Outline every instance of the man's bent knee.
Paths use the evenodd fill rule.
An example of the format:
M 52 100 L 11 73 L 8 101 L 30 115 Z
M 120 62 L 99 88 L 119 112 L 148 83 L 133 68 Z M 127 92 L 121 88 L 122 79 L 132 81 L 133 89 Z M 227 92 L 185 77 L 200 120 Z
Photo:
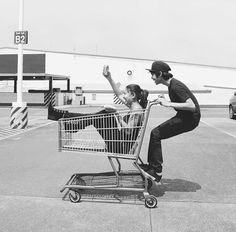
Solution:
M 154 128 L 151 132 L 151 139 L 158 140 L 162 139 L 161 138 L 160 133 L 160 131 L 158 127 L 156 128 Z

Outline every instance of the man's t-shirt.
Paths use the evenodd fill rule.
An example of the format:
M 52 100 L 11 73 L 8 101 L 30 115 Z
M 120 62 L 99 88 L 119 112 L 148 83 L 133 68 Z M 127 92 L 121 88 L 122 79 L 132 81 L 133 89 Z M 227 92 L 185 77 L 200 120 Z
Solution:
M 192 116 L 201 118 L 200 117 L 200 108 L 198 102 L 196 98 L 186 85 L 180 81 L 174 78 L 172 78 L 170 83 L 169 88 L 168 86 L 170 100 L 173 102 L 179 103 L 183 103 L 187 101 L 186 100 L 190 98 L 192 100 L 196 107 L 196 109 L 194 112 L 182 110 L 175 109 L 178 113 L 178 115 L 187 116 Z

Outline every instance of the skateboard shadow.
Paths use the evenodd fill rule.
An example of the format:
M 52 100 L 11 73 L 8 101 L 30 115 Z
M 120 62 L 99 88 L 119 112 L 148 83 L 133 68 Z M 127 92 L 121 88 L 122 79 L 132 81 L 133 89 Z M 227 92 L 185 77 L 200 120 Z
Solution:
M 195 192 L 200 189 L 201 189 L 201 186 L 197 183 L 181 179 L 162 179 L 161 184 L 154 186 L 150 189 L 150 193 L 158 197 L 162 196 L 166 193 L 165 192 L 171 191 L 169 192 Z

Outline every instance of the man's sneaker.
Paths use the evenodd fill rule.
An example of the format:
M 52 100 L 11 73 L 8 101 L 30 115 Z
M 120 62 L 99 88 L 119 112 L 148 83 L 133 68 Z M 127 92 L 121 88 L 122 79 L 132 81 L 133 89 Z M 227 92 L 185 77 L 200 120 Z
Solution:
M 156 168 L 151 167 L 151 168 L 143 172 L 148 176 L 148 177 L 157 182 L 161 182 L 160 181 L 162 177 L 162 173 L 157 173 L 155 169 Z

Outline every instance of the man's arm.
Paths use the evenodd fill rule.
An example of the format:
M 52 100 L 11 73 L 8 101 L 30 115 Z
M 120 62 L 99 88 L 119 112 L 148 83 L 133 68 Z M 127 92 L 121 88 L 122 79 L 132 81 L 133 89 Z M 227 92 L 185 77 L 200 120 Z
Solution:
M 167 100 L 163 98 L 159 98 L 158 100 L 160 104 L 161 105 L 167 107 L 171 107 L 176 109 L 177 110 L 182 110 L 194 112 L 196 109 L 196 107 L 194 103 L 191 98 L 189 98 L 185 101 L 187 102 L 181 103 L 173 102 L 167 101 Z

